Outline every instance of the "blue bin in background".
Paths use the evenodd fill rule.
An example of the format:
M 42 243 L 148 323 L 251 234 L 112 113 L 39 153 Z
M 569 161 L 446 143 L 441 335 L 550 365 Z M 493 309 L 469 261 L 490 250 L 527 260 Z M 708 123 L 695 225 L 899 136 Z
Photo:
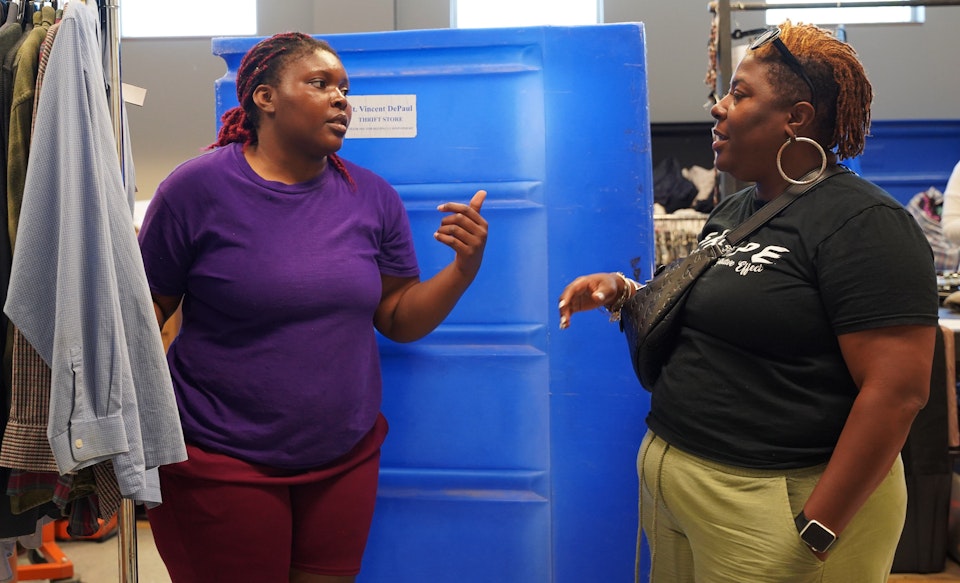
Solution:
M 571 27 L 410 31 L 322 35 L 339 53 L 350 76 L 354 121 L 340 155 L 382 174 L 400 193 L 409 212 L 424 280 L 450 262 L 454 252 L 431 237 L 442 217 L 435 206 L 450 200 L 467 202 L 478 188 L 489 191 L 483 211 L 491 226 L 482 272 L 449 317 L 434 333 L 415 343 L 399 344 L 380 338 L 384 377 L 384 412 L 392 427 L 382 451 L 381 481 L 374 523 L 359 581 L 401 583 L 568 583 L 632 581 L 637 529 L 636 456 L 650 399 L 633 375 L 623 337 L 602 312 L 577 314 L 570 329 L 560 332 L 556 301 L 564 286 L 577 275 L 598 271 L 625 271 L 639 279 L 648 278 L 653 266 L 652 175 L 643 24 L 634 23 Z M 243 54 L 260 38 L 214 38 L 212 52 L 226 60 L 228 73 L 215 83 L 217 118 L 236 103 L 235 75 Z M 360 123 L 385 112 L 387 127 Z
M 960 159 L 960 120 L 876 120 L 872 122 L 863 153 L 860 157 L 860 174 L 883 188 L 904 205 L 908 205 L 915 195 L 933 187 L 943 192 L 954 167 Z

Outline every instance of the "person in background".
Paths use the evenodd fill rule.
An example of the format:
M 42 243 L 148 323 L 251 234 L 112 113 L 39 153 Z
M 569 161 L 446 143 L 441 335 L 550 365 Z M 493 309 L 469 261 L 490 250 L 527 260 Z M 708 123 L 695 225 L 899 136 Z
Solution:
M 826 178 L 724 256 L 696 281 L 686 302 L 678 340 L 652 390 L 647 433 L 639 449 L 640 521 L 650 549 L 650 580 L 659 583 L 711 582 L 880 583 L 886 582 L 905 521 L 906 487 L 900 452 L 915 416 L 928 398 L 938 316 L 938 297 L 931 250 L 916 222 L 892 196 L 850 171 Z M 722 244 L 725 234 L 790 186 L 788 179 L 810 181 L 828 166 L 861 153 L 869 127 L 872 89 L 855 51 L 823 28 L 787 22 L 757 39 L 737 68 L 727 94 L 713 107 L 716 168 L 754 185 L 724 199 L 709 216 L 701 234 L 701 246 Z M 569 326 L 572 313 L 604 306 L 616 312 L 640 285 L 614 273 L 595 273 L 575 279 L 562 292 L 559 303 L 561 329 Z
M 381 373 L 375 329 L 394 342 L 410 342 L 425 336 L 443 321 L 479 272 L 489 226 L 480 213 L 487 192 L 479 190 L 467 204 L 448 202 L 438 206 L 444 215 L 433 237 L 456 252 L 452 262 L 431 278 L 421 282 L 408 219 L 399 195 L 382 177 L 337 156 L 351 121 L 348 76 L 338 55 L 327 43 L 300 33 L 282 33 L 260 41 L 246 54 L 237 71 L 238 107 L 226 112 L 214 149 L 180 165 L 162 182 L 146 213 L 138 239 L 161 327 L 182 302 L 182 327 L 167 351 L 190 460 L 162 468 L 163 504 L 147 512 L 158 548 L 174 583 L 229 581 L 352 582 L 359 571 L 374 509 L 381 446 L 388 426 L 381 412 Z
M 958 162 L 952 172 L 945 187 L 942 212 L 942 220 L 941 222 L 944 234 L 950 242 L 956 245 L 960 245 L 960 162 Z

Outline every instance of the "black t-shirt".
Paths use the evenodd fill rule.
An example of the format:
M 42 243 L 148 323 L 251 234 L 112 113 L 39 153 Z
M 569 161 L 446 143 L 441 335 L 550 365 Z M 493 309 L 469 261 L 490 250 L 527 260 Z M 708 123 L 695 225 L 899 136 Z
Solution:
M 841 356 L 837 335 L 875 328 L 902 325 L 937 325 L 938 299 L 933 258 L 928 242 L 913 217 L 883 190 L 849 172 L 825 180 L 755 232 L 701 276 L 687 300 L 678 346 L 667 362 L 653 392 L 648 427 L 681 450 L 731 465 L 755 468 L 784 468 L 805 467 L 828 461 L 858 391 Z M 708 245 L 746 219 L 760 206 L 751 187 L 724 200 L 711 214 L 701 234 L 701 245 Z

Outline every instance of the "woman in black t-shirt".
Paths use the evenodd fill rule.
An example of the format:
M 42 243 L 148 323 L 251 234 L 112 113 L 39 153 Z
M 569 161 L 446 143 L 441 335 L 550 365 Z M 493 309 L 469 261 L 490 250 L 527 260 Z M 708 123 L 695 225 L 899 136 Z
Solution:
M 914 219 L 886 192 L 849 171 L 823 180 L 717 261 L 695 284 L 686 303 L 679 338 L 652 390 L 648 429 L 637 460 L 641 479 L 641 523 L 651 551 L 651 581 L 659 583 L 772 581 L 846 583 L 885 583 L 904 524 L 906 493 L 900 452 L 915 416 L 928 398 L 937 323 L 938 296 L 931 250 Z M 853 49 L 822 28 L 787 23 L 759 37 L 736 69 L 729 92 L 713 107 L 716 168 L 754 185 L 723 200 L 708 218 L 700 237 L 700 246 L 720 244 L 728 232 L 795 182 L 806 182 L 837 162 L 861 154 L 869 127 L 872 88 Z M 597 273 L 575 279 L 560 295 L 560 327 L 567 328 L 574 312 L 602 307 L 616 311 L 639 285 L 619 274 Z

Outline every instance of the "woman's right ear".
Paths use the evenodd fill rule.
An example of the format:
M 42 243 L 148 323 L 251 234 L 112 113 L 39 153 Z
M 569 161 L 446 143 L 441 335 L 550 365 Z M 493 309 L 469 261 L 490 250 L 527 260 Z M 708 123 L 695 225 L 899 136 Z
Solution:
M 255 105 L 261 110 L 265 112 L 273 112 L 273 88 L 269 85 L 265 84 L 261 84 L 253 91 L 252 98 Z

